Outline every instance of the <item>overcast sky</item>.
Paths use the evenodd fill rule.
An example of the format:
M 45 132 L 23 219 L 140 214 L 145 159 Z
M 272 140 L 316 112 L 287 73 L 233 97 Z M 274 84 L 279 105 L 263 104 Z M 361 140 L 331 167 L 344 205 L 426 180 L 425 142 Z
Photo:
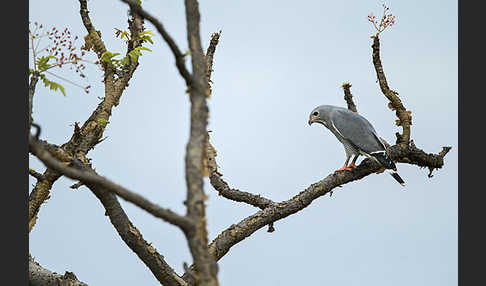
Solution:
M 395 1 L 386 1 L 396 19 L 396 24 L 381 35 L 381 57 L 390 87 L 398 92 L 406 108 L 413 111 L 412 140 L 426 152 L 437 153 L 444 146 L 452 146 L 444 167 L 428 179 L 428 169 L 398 163 L 398 171 L 407 184 L 405 189 L 386 173 L 372 175 L 334 190 L 333 196 L 320 197 L 304 210 L 275 224 L 276 232 L 269 234 L 265 228 L 235 246 L 219 262 L 220 285 L 302 285 L 445 286 L 457 283 L 457 1 Z M 202 41 L 206 49 L 212 32 L 223 30 L 214 60 L 213 93 L 209 101 L 211 141 L 218 152 L 217 162 L 224 177 L 232 187 L 262 195 L 276 201 L 287 199 L 341 167 L 345 158 L 344 148 L 329 131 L 320 125 L 307 126 L 308 115 L 313 108 L 322 104 L 345 106 L 341 84 L 349 80 L 359 113 L 369 119 L 380 136 L 393 144 L 397 130 L 394 113 L 386 107 L 388 102 L 380 91 L 371 58 L 373 26 L 367 21 L 367 14 L 382 15 L 381 1 L 214 1 L 200 1 Z M 145 53 L 104 134 L 108 138 L 89 153 L 97 172 L 163 206 L 185 214 L 184 154 L 189 132 L 189 102 L 184 82 L 177 71 L 172 54 L 160 36 L 155 35 L 151 53 Z M 42 206 L 37 223 L 30 234 L 29 251 L 41 265 L 55 272 L 73 271 L 80 280 L 92 285 L 158 285 L 158 281 L 116 233 L 97 198 L 85 186 L 73 192 L 69 187 L 74 181 L 63 178 L 55 183 L 49 200 Z M 92 86 L 90 94 L 66 82 L 59 81 L 66 89 L 67 97 L 38 85 L 34 101 L 34 120 L 43 127 L 41 138 L 60 145 L 71 138 L 74 122 L 84 123 L 103 96 L 102 73 L 96 66 L 88 66 L 86 81 L 67 72 L 53 71 L 78 83 Z M 180 275 L 183 262 L 192 262 L 185 238 L 178 229 L 121 200 L 121 204 L 134 224 Z M 68 28 L 81 38 L 86 34 L 79 15 L 79 3 L 75 0 L 64 1 L 30 0 L 29 19 L 49 27 Z M 116 0 L 89 0 L 88 6 L 92 20 L 110 51 L 124 53 L 124 43 L 114 37 L 114 28 L 127 29 L 127 6 Z M 254 213 L 255 208 L 219 197 L 206 179 L 208 231 L 210 241 L 227 227 Z M 161 21 L 183 51 L 187 49 L 183 1 L 144 0 L 144 7 Z M 46 168 L 30 155 L 30 167 L 40 172 Z M 148 22 L 145 27 L 155 32 L 155 28 Z M 30 186 L 36 181 L 29 177 Z

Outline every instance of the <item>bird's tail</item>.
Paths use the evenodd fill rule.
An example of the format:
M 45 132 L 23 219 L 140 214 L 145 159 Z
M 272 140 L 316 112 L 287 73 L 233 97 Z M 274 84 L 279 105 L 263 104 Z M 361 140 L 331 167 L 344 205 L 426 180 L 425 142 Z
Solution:
M 395 180 L 403 186 L 405 186 L 405 182 L 403 180 L 399 175 L 397 172 L 397 169 L 395 164 L 391 159 L 386 152 L 387 151 L 378 151 L 380 152 L 376 152 L 369 154 L 372 156 L 380 163 L 383 165 L 383 166 L 390 174 Z

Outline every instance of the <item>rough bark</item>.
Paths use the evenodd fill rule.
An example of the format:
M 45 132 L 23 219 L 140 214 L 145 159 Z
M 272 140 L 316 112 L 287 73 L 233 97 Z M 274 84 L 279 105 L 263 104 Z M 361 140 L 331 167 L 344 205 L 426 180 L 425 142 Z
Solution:
M 74 273 L 66 271 L 64 275 L 61 275 L 51 271 L 44 268 L 38 263 L 32 259 L 29 254 L 29 286 L 88 286 L 88 284 L 79 281 Z
M 410 127 L 412 123 L 411 111 L 407 111 L 404 106 L 402 102 L 398 96 L 398 92 L 391 90 L 388 85 L 384 72 L 380 57 L 380 43 L 379 39 L 378 34 L 373 37 L 372 54 L 372 58 L 376 73 L 377 77 L 381 90 L 386 97 L 390 101 L 389 106 L 390 109 L 395 110 L 396 115 L 398 119 L 396 123 L 398 126 L 402 126 L 402 134 L 396 133 L 397 139 L 396 143 L 404 146 L 409 144 L 411 133 L 411 129 Z
M 344 98 L 347 104 L 348 109 L 356 113 L 357 113 L 357 108 L 353 100 L 353 97 L 351 93 L 350 89 L 352 85 L 350 83 L 346 82 L 342 85 L 344 92 Z
M 189 88 L 191 107 L 190 134 L 189 141 L 186 148 L 185 167 L 185 174 L 187 190 L 187 197 L 186 201 L 187 211 L 187 216 L 192 219 L 195 225 L 195 231 L 188 233 L 187 237 L 190 251 L 194 261 L 196 272 L 195 277 L 196 285 L 209 286 L 215 286 L 219 285 L 217 277 L 218 267 L 214 258 L 209 254 L 208 247 L 208 236 L 206 224 L 205 209 L 205 201 L 207 197 L 204 192 L 203 179 L 203 161 L 206 156 L 206 139 L 208 119 L 208 107 L 206 102 L 206 98 L 209 94 L 206 60 L 202 50 L 199 27 L 200 17 L 198 8 L 198 4 L 196 0 L 186 0 L 185 5 L 187 28 L 187 37 L 191 54 L 191 58 L 193 74 L 193 84 Z

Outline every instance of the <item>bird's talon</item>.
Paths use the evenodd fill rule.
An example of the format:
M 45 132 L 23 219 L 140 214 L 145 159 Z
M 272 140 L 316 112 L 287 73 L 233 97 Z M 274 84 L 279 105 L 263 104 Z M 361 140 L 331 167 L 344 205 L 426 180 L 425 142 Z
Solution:
M 348 167 L 343 167 L 341 168 L 336 170 L 335 172 L 350 171 L 352 171 L 352 168 Z

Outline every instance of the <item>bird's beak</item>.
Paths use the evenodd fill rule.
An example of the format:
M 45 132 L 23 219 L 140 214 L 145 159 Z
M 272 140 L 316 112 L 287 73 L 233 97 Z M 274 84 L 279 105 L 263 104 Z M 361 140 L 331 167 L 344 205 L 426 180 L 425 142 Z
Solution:
M 312 118 L 310 118 L 308 122 L 308 123 L 310 126 L 313 122 L 314 124 L 314 119 Z

